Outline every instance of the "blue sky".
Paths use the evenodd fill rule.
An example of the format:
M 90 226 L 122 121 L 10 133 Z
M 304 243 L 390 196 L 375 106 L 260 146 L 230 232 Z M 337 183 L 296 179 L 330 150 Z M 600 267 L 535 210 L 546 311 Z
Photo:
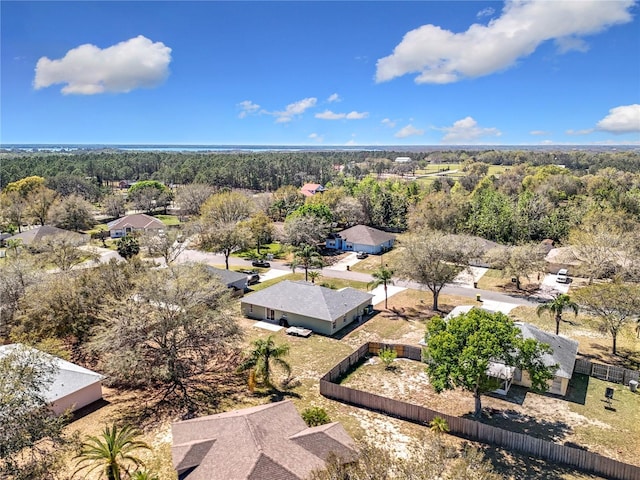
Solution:
M 21 143 L 337 145 L 399 145 L 640 144 L 640 5 L 632 1 L 399 2 L 205 2 L 16 2 L 0 1 L 1 25 L 0 143 Z

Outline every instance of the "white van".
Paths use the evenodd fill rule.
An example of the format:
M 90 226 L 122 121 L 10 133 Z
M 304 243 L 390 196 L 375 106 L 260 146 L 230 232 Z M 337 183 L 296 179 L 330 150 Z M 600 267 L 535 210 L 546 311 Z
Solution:
M 568 269 L 561 269 L 557 272 L 556 277 L 556 282 L 561 283 L 569 283 Z

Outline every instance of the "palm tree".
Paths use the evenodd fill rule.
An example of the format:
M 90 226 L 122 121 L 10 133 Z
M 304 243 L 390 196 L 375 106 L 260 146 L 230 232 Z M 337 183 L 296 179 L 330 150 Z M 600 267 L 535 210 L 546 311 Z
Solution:
M 435 433 L 438 434 L 449 432 L 449 427 L 447 421 L 443 418 L 439 416 L 435 416 L 430 423 L 430 430 Z
M 81 446 L 80 453 L 75 457 L 79 460 L 74 475 L 83 470 L 87 469 L 85 477 L 98 468 L 102 469 L 108 480 L 122 480 L 122 473 L 130 474 L 129 470 L 133 465 L 136 469 L 144 464 L 140 459 L 133 455 L 134 451 L 140 449 L 151 449 L 146 443 L 136 439 L 141 433 L 131 426 L 125 426 L 119 429 L 116 425 L 110 426 L 105 426 L 101 436 L 90 436 Z
M 578 304 L 572 301 L 571 300 L 569 295 L 565 294 L 558 294 L 552 301 L 542 304 L 537 308 L 536 312 L 539 317 L 542 313 L 547 312 L 554 315 L 556 326 L 556 335 L 560 334 L 559 333 L 560 324 L 564 310 L 572 310 L 577 316 L 579 308 Z
M 295 252 L 294 256 L 294 260 L 292 263 L 292 268 L 295 273 L 295 267 L 302 267 L 305 271 L 305 281 L 308 281 L 308 269 L 315 267 L 322 267 L 323 263 L 321 255 L 317 252 L 315 247 L 307 244 L 301 244 Z
M 286 356 L 289 352 L 289 344 L 275 345 L 273 334 L 266 339 L 258 339 L 252 342 L 253 349 L 248 354 L 246 359 L 238 368 L 239 372 L 250 370 L 254 371 L 256 376 L 268 387 L 272 387 L 271 379 L 272 365 L 278 365 L 289 375 L 291 367 L 282 357 Z
M 372 273 L 373 280 L 370 284 L 374 288 L 380 285 L 384 285 L 385 301 L 385 309 L 387 309 L 387 286 L 389 283 L 393 284 L 392 277 L 393 271 L 381 265 L 377 270 Z
M 312 283 L 314 284 L 316 279 L 320 276 L 320 272 L 316 271 L 312 271 L 308 272 L 308 277 L 310 278 Z

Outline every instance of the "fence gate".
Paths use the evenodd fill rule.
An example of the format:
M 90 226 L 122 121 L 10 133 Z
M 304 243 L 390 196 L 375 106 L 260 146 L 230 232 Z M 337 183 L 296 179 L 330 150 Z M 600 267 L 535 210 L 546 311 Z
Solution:
M 592 371 L 591 376 L 602 380 L 609 381 L 615 383 L 623 383 L 624 377 L 624 369 L 608 365 L 596 364 L 592 364 Z

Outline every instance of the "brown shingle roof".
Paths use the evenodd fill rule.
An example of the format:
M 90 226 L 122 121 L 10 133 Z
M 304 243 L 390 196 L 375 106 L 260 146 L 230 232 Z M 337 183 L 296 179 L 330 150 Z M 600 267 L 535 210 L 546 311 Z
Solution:
M 313 470 L 324 468 L 327 457 L 332 452 L 350 462 L 357 455 L 354 443 L 341 425 L 334 423 L 312 428 L 308 428 L 290 401 L 284 401 L 175 423 L 172 427 L 173 441 L 172 453 L 174 466 L 181 478 L 192 480 L 295 480 L 307 478 Z

